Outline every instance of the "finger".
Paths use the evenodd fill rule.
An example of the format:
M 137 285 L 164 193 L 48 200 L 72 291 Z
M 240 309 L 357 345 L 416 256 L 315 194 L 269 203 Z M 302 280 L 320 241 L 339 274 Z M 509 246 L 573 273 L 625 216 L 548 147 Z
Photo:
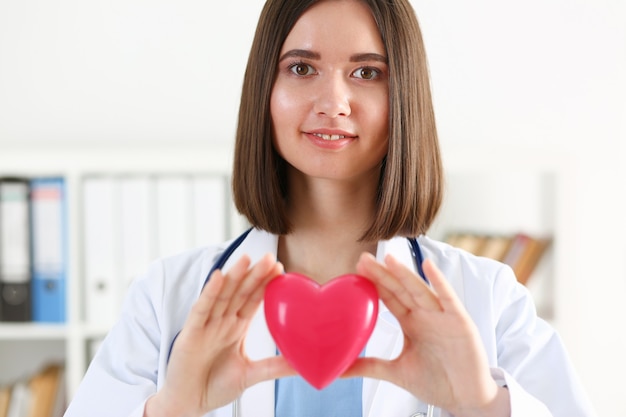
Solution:
M 446 310 L 454 309 L 457 310 L 461 307 L 461 303 L 453 288 L 445 277 L 432 260 L 426 259 L 422 265 L 423 270 L 426 276 L 429 280 L 435 293 L 436 293 L 442 308 Z
M 202 290 L 198 299 L 193 305 L 186 323 L 185 327 L 194 328 L 198 329 L 205 326 L 207 319 L 210 315 L 216 300 L 224 285 L 225 281 L 224 277 L 220 270 L 215 270 L 211 275 L 207 283 Z
M 390 292 L 384 287 L 376 286 L 377 291 L 380 299 L 384 304 L 392 313 L 396 318 L 400 318 L 410 313 L 412 311 L 403 304 Z
M 260 382 L 290 376 L 296 375 L 296 371 L 290 366 L 282 355 L 272 357 L 256 361 L 250 363 L 250 367 L 247 376 L 247 387 L 249 387 Z
M 239 258 L 226 274 L 222 273 L 225 281 L 222 288 L 218 293 L 211 294 L 215 296 L 212 299 L 213 305 L 207 320 L 213 318 L 221 318 L 224 314 L 232 300 L 232 297 L 240 284 L 241 280 L 245 277 L 250 265 L 250 259 L 246 254 Z M 210 281 L 206 284 L 209 285 Z
M 256 312 L 264 298 L 265 288 L 270 281 L 276 277 L 284 273 L 284 266 L 280 263 L 276 263 L 272 269 L 250 294 L 250 295 L 246 301 L 241 307 L 238 313 L 238 317 L 246 319 L 252 317 Z
M 408 268 L 391 255 L 387 255 L 385 258 L 385 262 L 391 273 L 397 277 L 416 304 L 423 308 L 430 310 L 441 310 L 441 305 L 437 299 L 437 295 L 431 289 L 422 278 L 417 275 L 414 271 Z
M 250 298 L 265 281 L 267 281 L 269 275 L 274 272 L 277 263 L 274 255 L 269 253 L 264 256 L 249 270 L 232 296 L 232 299 L 225 313 L 227 315 L 238 314 L 239 310 L 248 302 Z
M 361 357 L 356 359 L 354 363 L 341 375 L 342 378 L 363 377 L 381 380 L 391 381 L 391 377 L 393 376 L 392 365 L 390 361 L 372 357 Z
M 389 270 L 386 266 L 381 264 L 369 253 L 363 253 L 361 256 L 357 265 L 357 272 L 367 277 L 376 285 L 381 299 L 390 310 L 396 315 L 405 314 L 415 308 L 415 304 L 411 297 L 402 284 Z

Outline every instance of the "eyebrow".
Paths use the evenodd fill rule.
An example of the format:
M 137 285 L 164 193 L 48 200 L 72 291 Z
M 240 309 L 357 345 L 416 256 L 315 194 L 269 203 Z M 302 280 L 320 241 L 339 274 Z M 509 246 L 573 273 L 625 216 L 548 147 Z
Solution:
M 288 58 L 303 58 L 319 60 L 322 57 L 319 53 L 308 50 L 300 49 L 294 49 L 286 52 L 279 58 L 279 63 Z
M 302 49 L 295 49 L 285 52 L 279 59 L 279 63 L 288 58 L 303 58 L 317 60 L 321 59 L 321 55 L 318 53 L 313 51 Z M 377 53 L 361 53 L 350 56 L 350 62 L 355 62 L 376 61 L 381 62 L 387 64 L 389 60 L 384 56 Z
M 351 62 L 355 62 L 376 61 L 381 62 L 386 64 L 389 62 L 388 61 L 387 57 L 377 53 L 363 53 L 361 54 L 356 54 L 351 56 L 350 59 Z

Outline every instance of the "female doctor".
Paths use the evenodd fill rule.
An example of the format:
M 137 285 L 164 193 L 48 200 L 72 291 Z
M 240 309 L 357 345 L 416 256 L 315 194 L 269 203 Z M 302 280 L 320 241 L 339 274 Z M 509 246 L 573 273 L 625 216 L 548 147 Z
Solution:
M 371 417 L 421 416 L 434 411 L 439 416 L 594 416 L 556 332 L 537 316 L 531 298 L 506 265 L 471 255 L 424 236 L 441 203 L 443 180 L 424 49 L 416 18 L 407 0 L 267 0 L 258 25 L 244 79 L 236 142 L 233 181 L 235 205 L 254 227 L 233 244 L 194 250 L 155 263 L 131 287 L 121 317 L 102 344 L 65 416 L 124 416 Z M 305 274 L 322 284 L 339 275 L 357 272 L 374 282 L 382 301 L 377 324 L 363 354 L 343 377 L 319 392 L 306 384 L 277 352 L 260 308 L 266 284 L 284 270 Z

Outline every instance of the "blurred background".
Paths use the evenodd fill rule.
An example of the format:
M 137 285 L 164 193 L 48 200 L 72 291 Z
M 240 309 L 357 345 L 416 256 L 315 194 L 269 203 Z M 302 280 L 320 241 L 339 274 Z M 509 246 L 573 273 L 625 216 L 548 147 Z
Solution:
M 564 339 L 579 374 L 600 416 L 626 416 L 622 382 L 626 373 L 626 220 L 626 37 L 626 3 L 620 0 L 531 0 L 523 2 L 444 0 L 411 0 L 421 24 L 427 49 L 438 126 L 451 194 L 432 233 L 441 238 L 458 231 L 515 233 L 519 230 L 547 236 L 554 242 L 541 279 L 546 281 L 534 291 Z M 106 333 L 106 327 L 88 328 L 85 309 L 84 217 L 82 206 L 84 179 L 91 175 L 228 175 L 243 73 L 262 0 L 227 2 L 172 0 L 0 0 L 0 176 L 29 177 L 55 175 L 67 178 L 69 249 L 66 323 L 48 327 L 0 323 L 0 384 L 9 384 L 33 371 L 32 364 L 55 358 L 66 363 L 70 397 L 89 358 L 87 344 Z M 222 234 L 227 238 L 239 229 L 236 216 L 222 213 L 229 226 Z

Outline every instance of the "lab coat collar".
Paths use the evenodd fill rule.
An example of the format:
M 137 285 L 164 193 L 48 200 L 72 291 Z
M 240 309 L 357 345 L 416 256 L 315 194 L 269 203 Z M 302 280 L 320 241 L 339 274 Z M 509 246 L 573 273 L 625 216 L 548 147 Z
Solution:
M 275 385 L 274 380 L 259 383 L 247 389 L 241 397 L 239 410 L 240 416 L 246 417 L 259 416 L 274 416 Z M 245 345 L 246 353 L 251 360 L 258 360 L 276 355 L 276 346 L 270 333 L 265 320 L 263 305 L 261 305 L 250 325 Z M 223 269 L 227 270 L 244 254 L 248 255 L 253 265 L 267 253 L 277 254 L 278 236 L 256 229 L 252 229 L 247 237 L 233 253 L 225 264 Z
M 365 356 L 390 359 L 399 355 L 403 345 L 403 333 L 397 321 L 382 302 L 380 302 L 378 319 L 375 329 L 366 347 Z M 410 401 L 394 401 L 394 404 L 382 403 L 392 395 L 397 399 L 399 388 L 383 381 L 364 378 L 363 385 L 363 416 L 372 416 L 389 415 L 389 408 L 409 403 Z M 275 382 L 271 380 L 254 385 L 245 391 L 240 402 L 240 409 L 242 417 L 257 416 L 274 416 Z M 267 327 L 262 305 L 254 317 L 249 330 L 249 337 L 245 346 L 246 352 L 251 360 L 258 360 L 276 355 L 276 346 Z M 225 264 L 225 271 L 244 254 L 248 255 L 255 264 L 266 252 L 277 254 L 278 236 L 254 228 Z M 406 238 L 399 237 L 378 243 L 376 257 L 381 262 L 388 253 L 410 268 L 414 268 L 414 261 Z M 399 414 L 391 413 L 395 415 L 410 415 L 409 410 L 398 410 Z M 411 395 L 403 391 L 405 396 L 410 399 Z
M 384 415 L 411 415 L 416 410 L 410 406 L 414 399 L 410 395 L 388 382 L 367 378 L 363 379 L 363 394 L 362 398 L 363 416 L 373 417 Z M 365 356 L 389 360 L 398 356 L 402 352 L 404 338 L 402 330 L 397 320 L 382 301 L 379 301 L 379 314 L 375 328 L 366 347 Z M 377 246 L 376 259 L 383 263 L 386 256 L 390 255 L 409 268 L 414 270 L 415 266 L 410 247 L 406 238 L 397 237 L 386 241 L 380 241 Z M 408 401 L 398 398 L 398 394 L 407 396 Z M 409 406 L 407 410 L 396 408 Z M 395 399 L 391 404 L 389 398 Z

